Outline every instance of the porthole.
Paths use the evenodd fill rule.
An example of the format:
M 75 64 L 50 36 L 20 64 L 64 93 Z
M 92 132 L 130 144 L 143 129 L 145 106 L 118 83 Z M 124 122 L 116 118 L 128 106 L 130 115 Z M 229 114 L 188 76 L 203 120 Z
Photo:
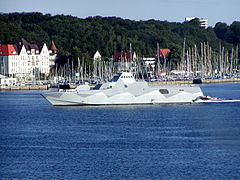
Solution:
M 166 89 L 159 89 L 159 92 L 162 94 L 169 94 L 169 91 Z

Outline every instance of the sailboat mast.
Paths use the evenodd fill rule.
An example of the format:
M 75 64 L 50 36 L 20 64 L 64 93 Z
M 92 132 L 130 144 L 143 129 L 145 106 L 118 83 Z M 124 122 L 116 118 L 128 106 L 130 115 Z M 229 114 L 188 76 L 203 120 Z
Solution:
M 159 76 L 160 68 L 160 61 L 159 48 L 159 43 L 157 43 L 157 73 L 156 71 L 157 76 Z
M 182 63 L 181 68 L 182 71 L 185 70 L 184 68 L 185 64 L 184 66 L 185 62 L 184 64 L 185 59 L 184 61 L 185 57 L 185 46 L 186 38 L 184 37 L 183 47 L 182 56 L 182 61 L 181 65 Z

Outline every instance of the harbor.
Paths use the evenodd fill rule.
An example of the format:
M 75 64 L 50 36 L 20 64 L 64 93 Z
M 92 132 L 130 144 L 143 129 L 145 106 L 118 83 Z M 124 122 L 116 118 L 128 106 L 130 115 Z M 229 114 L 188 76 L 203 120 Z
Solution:
M 33 2 L 29 0 L 21 1 L 1 1 L 0 24 L 0 180 L 53 180 L 57 179 L 84 180 L 197 180 L 205 179 L 222 180 L 240 179 L 240 53 L 240 33 L 239 4 L 236 0 L 200 1 L 186 0 L 156 1 L 70 1 L 41 1 Z
M 53 86 L 50 84 L 46 84 L 48 85 L 26 85 L 22 86 L 10 85 L 8 86 L 4 85 L 0 85 L 0 91 L 9 91 L 26 90 L 48 90 L 53 88 Z M 240 83 L 240 78 L 227 78 L 225 79 L 205 79 L 201 80 L 202 84 L 219 83 Z M 176 81 L 152 81 L 147 83 L 150 85 L 157 85 L 166 84 L 170 85 L 183 84 L 193 84 L 193 80 L 180 80 Z M 74 83 L 70 85 L 70 88 L 73 89 L 77 87 L 79 85 Z M 59 85 L 55 84 L 54 83 L 54 88 L 57 88 L 58 86 Z M 90 87 L 94 87 L 96 85 L 90 84 L 89 83 Z

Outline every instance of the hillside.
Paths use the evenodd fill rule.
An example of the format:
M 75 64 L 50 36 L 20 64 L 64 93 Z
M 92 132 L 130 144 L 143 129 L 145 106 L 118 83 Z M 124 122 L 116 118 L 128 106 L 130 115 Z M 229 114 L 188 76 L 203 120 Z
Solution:
M 60 15 L 52 16 L 49 14 L 44 15 L 41 13 L 12 13 L 10 14 L 0 14 L 0 44 L 14 43 L 14 44 L 23 38 L 31 42 L 46 42 L 48 45 L 53 39 L 62 55 L 76 57 L 81 55 L 81 53 L 87 53 L 91 56 L 97 49 L 105 57 L 112 57 L 115 51 L 129 50 L 129 44 L 132 43 L 132 49 L 137 52 L 138 56 L 152 56 L 156 50 L 157 44 L 158 42 L 161 48 L 170 48 L 174 52 L 174 56 L 177 60 L 181 55 L 184 37 L 186 40 L 186 47 L 200 46 L 200 42 L 208 42 L 213 49 L 219 49 L 219 41 L 225 47 L 230 49 L 234 45 L 238 45 L 240 42 L 240 22 L 234 22 L 232 25 L 228 26 L 224 23 L 217 23 L 214 28 L 210 27 L 207 29 L 201 29 L 196 21 L 180 23 L 175 23 L 164 21 L 149 20 L 147 21 L 136 21 L 114 17 L 89 17 L 85 19 L 81 19 L 76 17 Z

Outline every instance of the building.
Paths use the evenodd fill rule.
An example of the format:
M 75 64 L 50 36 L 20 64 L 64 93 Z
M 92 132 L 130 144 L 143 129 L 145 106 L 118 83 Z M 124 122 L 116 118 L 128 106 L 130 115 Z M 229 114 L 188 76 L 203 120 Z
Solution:
M 151 69 L 155 69 L 155 66 L 158 59 L 159 58 L 161 64 L 165 63 L 164 62 L 164 60 L 166 60 L 169 54 L 170 52 L 171 54 L 171 50 L 169 49 L 160 49 L 158 50 L 160 51 L 155 53 L 155 57 L 151 58 L 143 58 L 141 59 L 143 67 L 147 68 L 145 67 L 147 67 Z
M 168 57 L 171 52 L 171 50 L 169 49 L 159 49 L 159 51 L 156 51 L 154 55 L 156 57 L 147 58 L 143 57 L 142 59 L 141 57 L 141 64 L 142 66 L 148 74 L 148 76 L 152 76 L 154 71 L 158 70 L 157 69 L 158 59 L 159 61 L 159 65 L 163 66 L 163 68 L 165 63 L 165 66 L 168 60 Z M 159 71 L 163 71 L 165 69 L 159 69 Z
M 57 50 L 58 50 L 56 46 L 52 40 L 50 47 L 49 48 L 49 62 L 50 68 L 54 66 L 55 64 L 55 63 L 57 56 Z
M 186 16 L 185 21 L 188 22 L 195 19 L 198 21 L 199 21 L 200 25 L 200 27 L 202 27 L 206 29 L 207 27 L 208 29 L 208 20 L 202 18 L 192 17 L 187 17 Z
M 6 77 L 0 74 L 0 85 L 7 86 L 16 85 L 17 81 L 17 79 L 15 78 Z
M 158 57 L 158 55 L 160 59 L 163 59 L 167 57 L 171 51 L 170 49 L 159 49 L 159 51 L 158 53 L 157 51 L 155 56 Z
M 99 52 L 100 51 L 96 51 L 96 53 L 95 53 L 93 58 L 94 62 L 97 61 L 101 61 L 101 56 Z
M 204 19 L 199 19 L 200 25 L 200 26 L 206 29 L 208 28 L 208 20 Z
M 123 52 L 116 52 L 114 56 L 114 62 L 131 62 L 135 60 L 136 60 L 136 54 L 137 53 L 133 52 L 128 51 L 130 52 L 125 52 L 121 51 Z
M 116 68 L 117 66 L 119 71 L 124 70 L 133 71 L 136 65 L 136 62 L 135 64 L 137 57 L 135 52 L 128 51 L 130 52 L 125 52 L 121 51 L 123 52 L 116 52 L 114 55 L 113 63 Z
M 37 44 L 33 44 L 26 41 L 26 40 L 22 39 L 18 44 L 12 44 L 0 45 L 0 74 L 10 77 L 15 77 L 21 80 L 33 79 L 34 77 L 49 76 L 50 70 L 55 64 L 57 53 L 57 49 L 53 41 L 48 49 L 46 43 Z
M 96 82 L 99 77 L 102 78 L 103 74 L 102 69 L 103 64 L 102 63 L 102 58 L 99 52 L 100 51 L 96 51 L 95 55 L 94 53 L 93 61 L 94 71 L 93 69 L 94 82 L 95 80 Z

